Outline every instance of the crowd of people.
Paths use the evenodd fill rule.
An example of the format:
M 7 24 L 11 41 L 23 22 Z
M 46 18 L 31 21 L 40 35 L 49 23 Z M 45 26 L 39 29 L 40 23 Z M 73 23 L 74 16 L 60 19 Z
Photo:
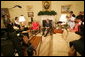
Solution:
M 70 45 L 69 56 L 77 56 L 77 53 L 79 53 L 81 56 L 84 56 L 84 54 L 85 52 L 84 52 L 84 13 L 83 12 L 79 12 L 78 16 L 75 17 L 75 15 L 74 14 L 71 15 L 76 18 L 74 20 L 72 20 L 72 23 L 69 23 L 72 24 L 71 26 L 73 27 L 70 29 L 71 32 L 74 32 L 82 37 L 79 40 L 75 40 L 70 42 L 69 44 Z M 72 11 L 71 13 L 73 13 Z M 73 24 L 72 23 L 73 23 Z
M 30 36 L 29 38 L 29 33 L 31 30 L 32 32 L 32 33 L 36 35 L 37 32 L 41 32 L 39 31 L 42 30 L 43 31 L 42 36 L 44 35 L 45 38 L 49 33 L 52 35 L 52 31 L 53 25 L 52 27 L 53 23 L 52 20 L 47 19 L 42 21 L 43 25 L 42 26 L 43 26 L 41 29 L 41 25 L 37 22 L 36 21 L 32 21 L 31 23 L 31 27 L 26 27 L 24 23 L 24 25 L 21 24 L 21 22 L 19 22 L 19 18 L 17 17 L 15 17 L 15 19 L 14 23 L 11 22 L 7 23 L 6 27 L 7 27 L 9 32 L 17 31 L 18 32 L 22 33 L 23 35 L 28 37 L 29 40 Z M 83 32 L 81 32 L 85 29 L 81 30 L 82 28 L 80 27 L 84 26 L 84 13 L 82 12 L 78 12 L 80 13 L 76 16 L 73 12 L 72 10 L 70 13 L 70 16 L 66 16 L 67 20 L 68 20 L 67 25 L 68 23 L 69 27 L 68 29 L 72 32 L 76 32 L 74 33 L 81 34 L 81 36 Z M 23 31 L 27 31 L 27 33 L 23 33 Z M 29 32 L 28 31 L 29 29 Z M 83 38 L 83 37 L 82 36 L 82 38 Z M 81 51 L 81 53 L 82 53 L 82 52 Z M 21 56 L 21 53 L 20 54 Z
M 79 31 L 79 27 L 81 24 L 84 24 L 84 13 L 83 12 L 79 12 L 79 14 L 77 16 L 73 13 L 73 11 L 71 11 L 69 12 L 70 16 L 66 16 L 67 19 L 67 23 L 69 25 L 69 28 L 68 28 L 71 32 L 78 32 Z M 31 22 L 31 27 L 29 27 L 34 33 L 35 31 L 37 32 L 38 30 L 42 29 L 43 33 L 42 35 L 47 36 L 47 35 L 49 32 L 52 31 L 51 29 L 52 29 L 52 27 L 55 27 L 53 26 L 53 21 L 48 19 L 42 21 L 43 25 L 40 25 L 39 22 L 36 21 L 33 21 Z M 21 22 L 19 22 L 19 17 L 15 17 L 15 20 L 14 23 L 10 22 L 8 24 L 11 24 L 12 23 L 14 29 L 18 29 L 18 30 L 24 28 L 26 25 L 25 24 L 21 24 Z M 46 35 L 44 35 L 46 33 Z M 51 30 L 49 31 L 49 30 Z M 25 23 L 25 22 L 24 23 Z M 62 22 L 63 23 L 63 22 Z M 9 26 L 9 25 L 8 25 Z M 43 26 L 43 27 L 42 26 Z M 28 27 L 27 28 L 28 28 Z M 42 27 L 42 28 L 41 27 Z M 42 28 L 43 28 L 43 29 Z
M 83 12 L 79 12 L 79 14 L 80 15 L 76 16 L 75 15 L 72 10 L 70 13 L 70 17 L 68 17 L 68 23 L 70 27 L 70 31 L 74 32 L 78 32 L 79 31 L 79 27 L 83 22 L 84 24 L 84 17 Z

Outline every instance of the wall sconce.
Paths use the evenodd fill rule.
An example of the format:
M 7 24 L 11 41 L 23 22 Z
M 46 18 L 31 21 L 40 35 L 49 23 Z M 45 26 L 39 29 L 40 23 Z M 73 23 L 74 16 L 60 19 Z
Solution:
M 23 8 L 19 5 L 15 5 L 13 8 L 19 7 L 17 8 Z

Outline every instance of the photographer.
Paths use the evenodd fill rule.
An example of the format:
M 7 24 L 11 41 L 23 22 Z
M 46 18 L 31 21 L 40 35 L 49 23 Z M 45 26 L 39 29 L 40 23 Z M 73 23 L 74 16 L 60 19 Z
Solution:
M 77 56 L 77 52 L 82 56 L 84 56 L 85 55 L 84 50 L 84 24 L 81 24 L 79 28 L 79 31 L 77 32 L 75 32 L 81 36 L 82 37 L 78 40 L 76 40 L 69 43 L 70 45 L 69 56 Z

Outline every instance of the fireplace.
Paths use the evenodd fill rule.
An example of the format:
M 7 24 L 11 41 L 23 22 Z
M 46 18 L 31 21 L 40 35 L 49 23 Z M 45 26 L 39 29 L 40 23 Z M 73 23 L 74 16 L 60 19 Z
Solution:
M 56 20 L 55 22 L 55 16 L 43 15 L 44 16 L 40 16 L 40 20 L 41 18 L 40 23 L 41 27 L 43 23 L 42 24 L 43 20 L 49 19 L 50 21 L 51 19 L 54 25 L 55 25 Z

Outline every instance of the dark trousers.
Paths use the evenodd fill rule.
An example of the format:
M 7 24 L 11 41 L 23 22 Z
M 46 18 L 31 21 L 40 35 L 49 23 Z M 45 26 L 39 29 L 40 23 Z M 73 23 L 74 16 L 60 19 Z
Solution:
M 13 39 L 12 40 L 14 47 L 17 51 L 19 55 L 19 56 L 23 56 L 22 45 L 21 44 L 21 40 L 16 37 L 17 38 Z
M 28 37 L 29 40 L 29 33 L 23 33 L 23 35 Z
M 47 35 L 49 32 L 51 35 L 52 28 L 47 28 L 49 29 L 43 28 L 43 35 L 44 35 L 48 36 Z M 47 31 L 46 34 L 45 33 L 45 31 Z

